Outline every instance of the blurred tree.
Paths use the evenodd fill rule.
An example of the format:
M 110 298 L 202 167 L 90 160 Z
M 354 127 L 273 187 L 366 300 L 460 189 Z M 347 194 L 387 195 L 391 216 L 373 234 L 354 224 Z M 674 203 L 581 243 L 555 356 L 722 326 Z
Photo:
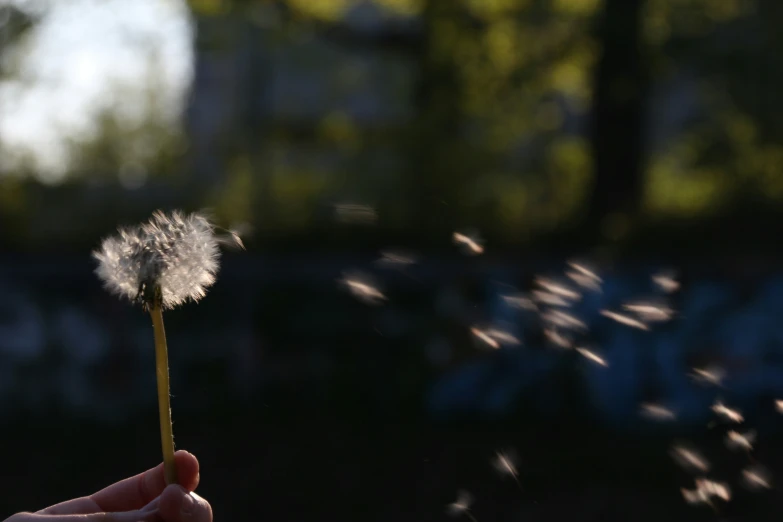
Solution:
M 627 225 L 623 223 L 637 213 L 642 195 L 647 123 L 646 118 L 649 84 L 648 61 L 642 49 L 644 0 L 605 0 L 599 24 L 598 37 L 601 53 L 594 75 L 594 94 L 590 126 L 594 179 L 588 204 L 588 221 L 591 226 L 610 235 L 621 234 Z
M 71 139 L 73 179 L 99 178 L 133 188 L 145 177 L 188 172 L 179 178 L 192 206 L 209 202 L 228 217 L 252 221 L 265 235 L 319 229 L 332 204 L 348 200 L 378 207 L 379 226 L 418 233 L 423 240 L 444 239 L 454 227 L 478 227 L 491 242 L 519 242 L 560 229 L 591 230 L 590 240 L 622 237 L 635 222 L 670 217 L 681 219 L 772 206 L 783 197 L 783 127 L 775 116 L 783 77 L 774 65 L 783 43 L 773 21 L 783 13 L 775 0 L 243 0 L 189 0 L 196 20 L 195 74 L 187 133 L 178 132 L 177 123 L 165 118 L 154 67 L 147 76 L 147 109 L 132 124 L 107 109 L 99 113 L 100 129 L 93 135 Z M 23 35 L 30 23 L 17 13 L 4 18 L 8 34 Z M 5 58 L 3 74 L 10 74 L 14 61 Z M 190 162 L 181 161 L 186 143 Z

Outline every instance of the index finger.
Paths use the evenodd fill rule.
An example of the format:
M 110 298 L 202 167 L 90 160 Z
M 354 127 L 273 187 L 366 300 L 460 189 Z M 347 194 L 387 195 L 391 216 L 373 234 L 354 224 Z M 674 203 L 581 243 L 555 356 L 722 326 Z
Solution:
M 104 511 L 108 512 L 137 510 L 142 508 L 161 494 L 166 486 L 162 462 L 156 467 L 132 477 L 120 481 L 88 497 L 93 501 Z M 199 481 L 199 463 L 195 456 L 186 451 L 180 450 L 175 453 L 175 462 L 177 470 L 179 484 L 188 491 L 194 491 Z

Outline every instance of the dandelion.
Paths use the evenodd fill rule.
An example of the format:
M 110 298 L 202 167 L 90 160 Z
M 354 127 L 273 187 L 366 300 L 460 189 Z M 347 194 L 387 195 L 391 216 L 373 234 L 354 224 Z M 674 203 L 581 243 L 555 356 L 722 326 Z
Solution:
M 463 514 L 473 522 L 477 522 L 477 521 L 470 511 L 470 507 L 473 502 L 473 498 L 471 494 L 464 490 L 460 490 L 457 495 L 457 499 L 453 502 L 447 505 L 446 512 L 452 516 L 458 516 Z
M 783 400 L 777 399 L 779 400 L 775 400 L 775 405 L 776 409 L 779 413 L 783 413 Z
M 167 348 L 162 312 L 190 301 L 196 302 L 204 297 L 208 288 L 214 283 L 219 266 L 220 245 L 243 246 L 237 234 L 230 231 L 224 236 L 217 234 L 215 226 L 202 214 L 194 213 L 187 215 L 175 210 L 170 215 L 157 210 L 148 222 L 137 226 L 119 228 L 118 234 L 104 239 L 99 249 L 93 252 L 93 256 L 98 262 L 96 273 L 110 292 L 140 304 L 151 315 L 155 340 L 158 398 L 164 466 L 167 483 L 176 483 L 176 470 L 174 466 L 174 447 L 169 394 L 169 374 Z

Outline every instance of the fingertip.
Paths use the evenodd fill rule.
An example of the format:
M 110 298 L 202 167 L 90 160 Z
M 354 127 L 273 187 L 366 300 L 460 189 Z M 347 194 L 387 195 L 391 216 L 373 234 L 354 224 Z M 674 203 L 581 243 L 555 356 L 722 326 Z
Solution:
M 207 502 L 199 496 L 177 484 L 167 486 L 160 498 L 158 509 L 161 516 L 164 520 L 178 521 L 207 522 L 211 522 L 212 518 L 211 508 Z
M 196 457 L 190 452 L 183 450 L 179 450 L 174 454 L 177 471 L 177 483 L 188 491 L 194 491 L 198 485 L 200 478 L 200 474 L 199 463 Z

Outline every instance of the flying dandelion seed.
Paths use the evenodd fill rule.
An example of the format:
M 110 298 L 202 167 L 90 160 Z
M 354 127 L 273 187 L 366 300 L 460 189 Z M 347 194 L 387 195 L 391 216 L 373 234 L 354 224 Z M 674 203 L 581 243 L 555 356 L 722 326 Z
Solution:
M 775 400 L 775 405 L 776 409 L 779 413 L 783 413 L 783 400 L 778 400 Z
M 560 283 L 542 277 L 538 277 L 533 281 L 544 290 L 550 293 L 561 297 L 570 301 L 576 301 L 581 299 L 581 294 Z
M 459 490 L 457 496 L 457 500 L 447 505 L 446 510 L 450 516 L 457 516 L 464 515 L 469 518 L 473 522 L 477 522 L 476 518 L 470 513 L 470 508 L 473 502 L 473 498 L 471 494 L 464 490 Z
M 360 204 L 342 203 L 335 205 L 335 212 L 337 220 L 345 224 L 354 224 L 367 225 L 374 224 L 378 218 L 376 210 L 371 206 Z
M 677 291 L 680 287 L 680 283 L 674 278 L 674 273 L 670 272 L 663 272 L 651 276 L 653 283 L 665 293 L 672 293 Z
M 470 330 L 472 334 L 484 343 L 491 348 L 496 349 L 500 349 L 500 343 L 499 343 L 489 335 L 483 331 L 475 327 L 471 327 Z
M 672 309 L 662 305 L 658 305 L 651 303 L 646 303 L 641 302 L 637 303 L 631 303 L 625 304 L 621 307 L 626 311 L 636 313 L 643 321 L 656 322 L 665 322 L 671 320 L 674 314 Z
M 518 345 L 522 343 L 517 337 L 506 331 L 494 328 L 492 328 L 485 330 L 486 334 L 501 344 L 508 345 Z
M 711 408 L 714 413 L 727 420 L 734 423 L 740 423 L 744 422 L 744 418 L 741 413 L 737 410 L 731 409 L 725 406 L 719 399 Z
M 589 360 L 601 366 L 605 367 L 609 366 L 608 362 L 603 358 L 586 348 L 578 347 L 576 351 Z
M 727 431 L 726 444 L 729 449 L 741 449 L 748 452 L 752 451 L 756 436 L 756 432 L 752 431 L 741 433 L 734 430 Z
M 697 381 L 721 387 L 723 379 L 725 378 L 725 371 L 719 368 L 694 368 L 691 376 Z
M 525 493 L 519 480 L 519 476 L 516 464 L 517 457 L 512 451 L 504 452 L 500 451 L 495 454 L 492 464 L 496 471 L 502 476 L 511 476 L 515 482 L 520 491 Z
M 503 295 L 502 298 L 508 305 L 513 307 L 529 311 L 538 311 L 538 307 L 533 301 L 533 300 L 527 297 L 519 295 L 520 296 L 510 295 Z
M 705 473 L 709 471 L 710 465 L 708 461 L 700 454 L 694 450 L 681 446 L 676 446 L 672 448 L 671 454 L 675 461 L 681 466 L 687 469 L 691 469 Z
M 599 283 L 603 282 L 600 276 L 593 270 L 589 268 L 584 264 L 579 262 L 573 261 L 568 261 L 567 265 L 574 270 L 584 276 L 594 280 Z
M 462 248 L 464 252 L 470 255 L 479 255 L 484 252 L 484 248 L 476 234 L 465 234 L 457 232 L 454 232 L 452 237 L 454 242 Z
M 515 463 L 516 458 L 511 452 L 496 452 L 496 454 L 493 463 L 494 468 L 502 475 L 510 475 L 515 478 L 518 476 L 518 472 Z
M 368 276 L 360 274 L 346 274 L 340 282 L 348 289 L 351 294 L 359 300 L 367 304 L 373 305 L 377 305 L 387 300 L 387 297 L 377 288 L 372 280 Z
M 595 292 L 601 292 L 601 281 L 590 277 L 581 273 L 574 271 L 566 271 L 565 275 L 579 286 L 587 290 Z
M 682 494 L 687 503 L 691 504 L 704 503 L 709 505 L 714 508 L 712 504 L 712 498 L 716 497 L 726 501 L 731 500 L 731 492 L 728 486 L 724 483 L 720 483 L 706 479 L 705 478 L 696 479 L 696 488 L 693 490 L 681 489 Z
M 571 340 L 558 332 L 556 329 L 550 328 L 546 328 L 542 331 L 544 335 L 548 341 L 557 346 L 563 348 L 572 348 L 573 344 Z
M 651 403 L 644 403 L 640 405 L 640 413 L 644 416 L 651 419 L 659 421 L 668 421 L 676 419 L 676 414 L 670 409 L 659 404 Z
M 417 261 L 415 257 L 407 253 L 389 250 L 381 251 L 381 258 L 376 261 L 377 264 L 389 267 L 403 268 L 415 264 Z
M 174 460 L 174 446 L 170 404 L 168 351 L 162 312 L 189 301 L 197 302 L 205 296 L 207 290 L 215 281 L 219 269 L 220 245 L 244 247 L 238 235 L 229 230 L 227 237 L 216 233 L 217 228 L 201 213 L 185 214 L 177 210 L 169 214 L 156 210 L 149 221 L 137 226 L 120 228 L 117 235 L 103 239 L 99 249 L 93 252 L 93 257 L 99 262 L 95 272 L 110 292 L 140 304 L 151 315 L 155 344 L 159 416 L 165 480 L 169 484 L 176 483 L 177 475 Z
M 574 329 L 584 331 L 588 329 L 587 324 L 570 314 L 559 310 L 552 309 L 545 312 L 540 316 L 542 320 L 555 326 L 568 329 Z
M 569 307 L 573 304 L 562 297 L 549 292 L 538 290 L 534 290 L 531 294 L 534 301 L 545 305 L 552 306 Z
M 751 490 L 768 489 L 772 488 L 771 476 L 770 476 L 769 472 L 759 466 L 755 466 L 744 469 L 741 474 L 741 478 L 744 485 Z
M 600 314 L 621 324 L 631 327 L 646 331 L 649 331 L 649 327 L 644 323 L 631 317 L 607 310 L 601 310 Z

